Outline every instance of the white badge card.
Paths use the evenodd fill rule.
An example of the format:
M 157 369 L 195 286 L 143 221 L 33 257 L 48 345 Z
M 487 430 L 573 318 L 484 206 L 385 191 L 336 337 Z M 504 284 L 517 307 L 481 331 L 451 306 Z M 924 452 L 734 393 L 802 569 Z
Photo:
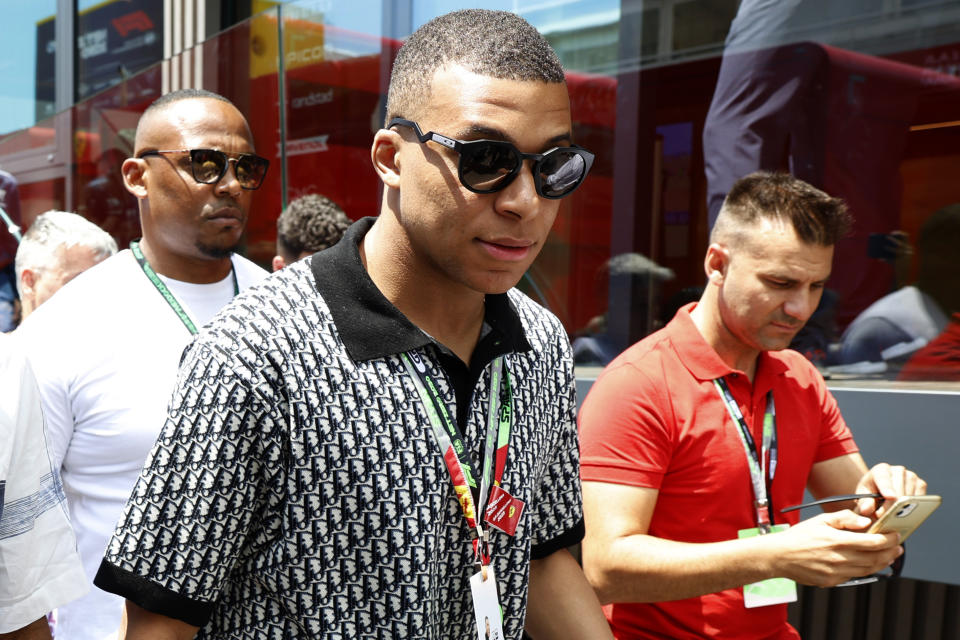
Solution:
M 755 583 L 744 585 L 743 590 L 745 608 L 753 608 L 788 603 L 797 601 L 797 591 L 795 582 L 787 578 L 780 577 L 770 579 Z M 739 531 L 737 536 L 742 539 L 761 535 L 758 528 L 752 528 Z M 770 533 L 764 535 L 773 535 L 788 528 L 788 524 L 781 524 L 772 526 Z
M 504 636 L 502 628 L 501 610 L 498 599 L 495 574 L 492 567 L 486 566 L 487 580 L 483 579 L 483 575 L 480 571 L 471 577 L 470 582 L 473 599 L 478 640 L 503 640 Z

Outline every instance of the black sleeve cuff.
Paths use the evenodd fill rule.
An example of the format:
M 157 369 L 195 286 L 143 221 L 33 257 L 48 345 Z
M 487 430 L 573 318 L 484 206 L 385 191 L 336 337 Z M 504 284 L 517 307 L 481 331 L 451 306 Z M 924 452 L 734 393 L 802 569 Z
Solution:
M 160 586 L 141 576 L 115 566 L 103 560 L 94 579 L 94 584 L 102 590 L 121 596 L 150 612 L 160 614 L 202 628 L 209 619 L 215 606 L 211 603 L 194 600 Z
M 552 539 L 532 546 L 531 551 L 531 559 L 535 560 L 544 558 L 559 550 L 572 546 L 580 542 L 584 537 L 585 533 L 584 522 L 582 518 L 572 528 Z

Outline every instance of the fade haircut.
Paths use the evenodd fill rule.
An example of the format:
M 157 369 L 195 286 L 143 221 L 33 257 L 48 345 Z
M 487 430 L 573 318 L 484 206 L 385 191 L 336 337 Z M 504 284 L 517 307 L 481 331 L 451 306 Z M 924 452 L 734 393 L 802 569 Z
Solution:
M 288 204 L 277 220 L 277 239 L 278 251 L 288 263 L 297 260 L 302 253 L 320 251 L 336 244 L 352 222 L 337 204 L 325 196 L 317 194 L 311 194 L 295 199 Z
M 51 210 L 38 216 L 23 236 L 15 257 L 16 280 L 20 281 L 24 270 L 29 269 L 40 272 L 55 266 L 58 258 L 57 249 L 61 246 L 67 248 L 77 245 L 87 247 L 95 251 L 99 259 L 104 259 L 116 253 L 118 248 L 114 239 L 97 225 L 74 213 Z
M 776 220 L 791 225 L 802 242 L 827 247 L 832 246 L 849 232 L 853 220 L 843 200 L 832 197 L 820 190 L 788 174 L 759 171 L 743 177 L 734 184 L 727 195 L 711 234 L 710 242 L 730 241 L 732 236 L 739 236 L 743 230 L 754 227 L 760 219 Z
M 467 9 L 446 14 L 433 19 L 416 30 L 401 47 L 393 64 L 387 102 L 385 123 L 395 117 L 415 119 L 419 114 L 419 110 L 429 99 L 432 80 L 437 70 L 450 65 L 460 65 L 474 73 L 498 79 L 552 83 L 561 83 L 565 81 L 562 65 L 554 50 L 544 37 L 524 19 L 510 12 L 481 9 Z
M 228 104 L 236 108 L 236 106 L 227 98 L 219 94 L 203 89 L 187 88 L 170 92 L 161 96 L 151 103 L 141 115 L 136 130 L 135 139 L 139 140 L 142 134 L 141 127 L 144 123 L 148 122 L 151 116 L 160 112 L 167 107 L 172 104 L 180 101 L 200 98 L 217 100 Z

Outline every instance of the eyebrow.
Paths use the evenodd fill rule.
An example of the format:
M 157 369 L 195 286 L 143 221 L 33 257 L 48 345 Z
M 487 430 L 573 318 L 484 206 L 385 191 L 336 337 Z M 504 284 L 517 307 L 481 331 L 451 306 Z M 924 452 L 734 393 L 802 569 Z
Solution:
M 497 128 L 484 125 L 477 123 L 473 123 L 457 132 L 457 138 L 465 138 L 473 136 L 481 136 L 487 139 L 492 139 L 506 141 L 516 146 L 517 140 L 507 133 Z M 544 147 L 556 146 L 561 142 L 572 142 L 572 135 L 570 131 L 566 131 L 547 140 Z
M 800 284 L 800 280 L 787 276 L 771 273 L 767 273 L 762 276 L 772 280 L 780 281 L 792 285 Z M 811 284 L 825 284 L 829 279 L 830 275 L 829 273 L 825 279 L 812 281 Z

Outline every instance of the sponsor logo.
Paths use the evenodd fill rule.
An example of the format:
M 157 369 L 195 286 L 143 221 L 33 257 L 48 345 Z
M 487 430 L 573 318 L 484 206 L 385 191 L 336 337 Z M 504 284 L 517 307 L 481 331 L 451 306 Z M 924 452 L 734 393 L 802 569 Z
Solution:
M 310 106 L 331 103 L 334 99 L 334 89 L 332 88 L 325 91 L 321 91 L 313 92 L 306 96 L 299 97 L 292 99 L 292 107 L 297 109 Z
M 286 156 L 294 156 L 320 152 L 324 152 L 329 150 L 328 143 L 329 134 L 324 134 L 319 136 L 303 139 L 287 141 Z M 277 143 L 277 148 L 276 157 L 280 157 L 280 143 Z
M 120 17 L 112 20 L 111 23 L 116 30 L 122 37 L 126 37 L 131 31 L 149 31 L 154 29 L 154 24 L 146 13 L 142 10 L 138 10 Z
M 323 61 L 324 57 L 324 49 L 323 45 L 315 45 L 315 46 L 288 52 L 286 56 L 286 64 L 291 65 L 298 63 L 302 64 L 306 63 Z

